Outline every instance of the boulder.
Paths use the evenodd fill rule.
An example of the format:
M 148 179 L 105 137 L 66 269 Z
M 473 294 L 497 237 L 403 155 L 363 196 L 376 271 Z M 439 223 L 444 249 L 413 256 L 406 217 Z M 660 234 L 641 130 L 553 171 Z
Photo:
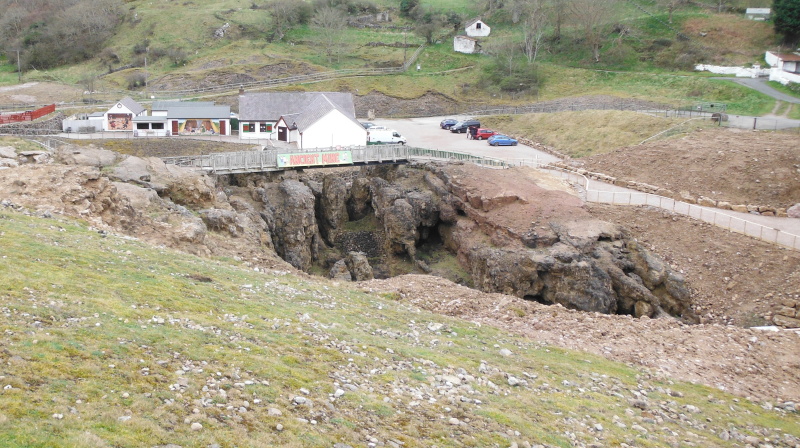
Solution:
M 117 160 L 118 153 L 103 149 L 94 147 L 93 145 L 86 146 L 68 145 L 57 150 L 56 155 L 56 159 L 61 163 L 68 165 L 77 165 L 101 167 L 113 165 Z
M 787 216 L 791 218 L 800 218 L 800 203 L 798 203 L 788 208 L 786 211 Z
M 226 232 L 233 237 L 240 237 L 245 230 L 245 228 L 239 220 L 239 214 L 235 211 L 216 209 L 206 209 L 199 211 L 200 216 L 203 221 L 209 230 Z
M 14 147 L 6 146 L 0 146 L 0 158 L 16 159 L 17 157 L 16 149 Z
M 350 251 L 345 259 L 347 270 L 351 273 L 353 280 L 358 281 L 364 281 L 373 279 L 374 277 L 373 271 L 365 254 L 365 253 Z
M 149 163 L 147 160 L 137 157 L 132 156 L 126 158 L 115 167 L 113 172 L 112 177 L 122 182 L 150 182 L 151 178 L 150 172 L 148 169 Z
M 146 159 L 148 163 L 148 170 L 151 174 L 151 184 L 162 197 L 166 196 L 174 203 L 197 209 L 218 208 L 214 181 L 208 176 L 201 172 L 173 165 L 167 165 L 160 159 L 154 157 Z
M 130 202 L 131 206 L 140 211 L 145 211 L 150 205 L 159 200 L 157 193 L 153 189 L 146 188 L 123 182 L 113 182 L 113 183 L 121 197 L 125 198 Z
M 351 273 L 348 269 L 346 261 L 343 258 L 335 263 L 329 272 L 329 278 L 336 280 L 345 281 L 352 281 L 353 279 Z

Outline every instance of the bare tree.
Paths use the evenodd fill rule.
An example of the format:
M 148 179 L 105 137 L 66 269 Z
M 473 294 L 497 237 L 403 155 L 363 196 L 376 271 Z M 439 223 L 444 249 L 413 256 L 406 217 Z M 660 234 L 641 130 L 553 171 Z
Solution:
M 321 43 L 325 49 L 329 62 L 333 62 L 334 55 L 336 55 L 337 61 L 342 49 L 344 31 L 347 25 L 347 15 L 337 8 L 327 6 L 318 9 L 311 20 L 312 26 L 319 31 Z
M 537 56 L 544 42 L 545 28 L 547 24 L 547 18 L 542 0 L 529 0 L 524 15 L 523 27 L 524 47 L 524 51 L 529 63 L 535 62 Z
M 600 58 L 600 48 L 602 47 L 606 31 L 606 26 L 611 18 L 616 0 L 572 0 L 569 4 L 569 11 L 572 18 L 583 30 L 585 44 L 589 47 L 595 62 L 599 62 Z
M 687 0 L 659 0 L 659 4 L 667 8 L 668 12 L 668 17 L 669 17 L 668 21 L 671 25 L 673 22 L 673 12 L 682 4 L 687 3 Z
M 268 7 L 269 11 L 269 21 L 267 25 L 271 31 L 271 36 L 270 40 L 282 40 L 288 30 L 292 27 L 299 24 L 307 23 L 310 12 L 310 5 L 303 2 L 295 2 L 291 0 L 277 0 L 270 3 Z
M 519 45 L 512 38 L 498 38 L 487 43 L 483 50 L 496 59 L 498 67 L 509 76 L 513 74 L 518 67 L 519 63 L 518 58 L 520 56 Z

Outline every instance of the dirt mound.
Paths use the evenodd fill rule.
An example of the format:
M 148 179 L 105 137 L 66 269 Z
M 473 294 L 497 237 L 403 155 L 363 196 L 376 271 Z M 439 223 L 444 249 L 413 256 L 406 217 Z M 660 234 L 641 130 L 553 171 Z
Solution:
M 788 207 L 800 201 L 800 154 L 797 150 L 797 133 L 729 129 L 711 129 L 696 132 L 684 137 L 622 148 L 612 152 L 581 159 L 585 169 L 606 174 L 626 180 L 633 180 L 660 187 L 676 192 L 687 191 L 696 197 L 702 196 L 735 204 L 753 204 Z
M 796 351 L 800 338 L 793 332 L 766 333 L 731 326 L 705 325 L 687 326 L 674 319 L 637 319 L 625 316 L 578 312 L 555 306 L 546 306 L 506 295 L 482 293 L 436 277 L 409 275 L 385 280 L 375 280 L 359 284 L 363 289 L 372 292 L 395 293 L 399 299 L 428 310 L 482 324 L 492 325 L 561 347 L 591 352 L 615 360 L 642 366 L 675 378 L 698 382 L 733 393 L 763 399 L 800 400 L 800 358 Z

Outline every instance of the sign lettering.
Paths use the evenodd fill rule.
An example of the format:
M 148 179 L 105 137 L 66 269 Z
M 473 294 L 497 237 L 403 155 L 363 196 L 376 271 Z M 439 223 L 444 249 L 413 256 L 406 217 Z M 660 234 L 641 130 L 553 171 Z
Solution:
M 286 154 L 277 154 L 277 164 L 279 168 L 283 168 L 303 166 L 318 166 L 327 165 L 352 164 L 352 155 L 351 151 L 327 151 L 323 152 Z

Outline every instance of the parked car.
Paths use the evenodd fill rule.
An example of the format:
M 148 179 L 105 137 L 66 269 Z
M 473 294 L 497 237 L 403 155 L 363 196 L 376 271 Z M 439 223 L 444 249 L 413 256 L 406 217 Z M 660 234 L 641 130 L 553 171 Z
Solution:
M 497 134 L 491 136 L 487 141 L 489 145 L 494 146 L 515 146 L 519 143 L 517 140 L 505 135 Z
M 450 118 L 449 118 L 442 120 L 440 123 L 440 128 L 443 129 L 448 129 L 452 126 L 458 122 L 458 120 Z
M 365 129 L 369 129 L 376 126 L 374 123 L 370 122 L 360 122 L 360 123 Z
M 476 132 L 473 136 L 473 139 L 482 140 L 487 139 L 492 136 L 498 134 L 494 131 L 489 129 L 482 128 L 478 128 Z
M 451 132 L 456 133 L 466 133 L 470 126 L 480 127 L 480 122 L 477 120 L 464 120 L 466 121 L 461 121 L 453 125 L 449 128 Z

